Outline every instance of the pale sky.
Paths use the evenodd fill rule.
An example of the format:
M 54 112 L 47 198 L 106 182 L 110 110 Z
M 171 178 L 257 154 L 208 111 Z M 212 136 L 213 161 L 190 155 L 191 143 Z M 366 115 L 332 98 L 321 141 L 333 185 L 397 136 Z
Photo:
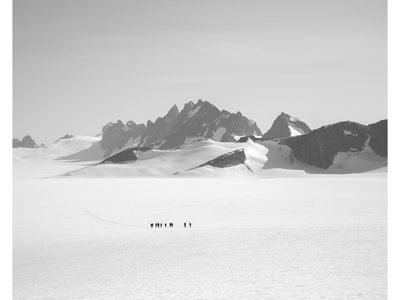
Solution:
M 50 143 L 66 133 L 96 135 L 106 123 L 119 119 L 139 123 L 163 116 L 174 103 L 181 109 L 186 101 L 208 100 L 220 108 L 234 112 L 239 111 L 256 122 L 264 133 L 282 111 L 300 118 L 312 128 L 344 120 L 350 120 L 368 124 L 387 117 L 386 82 L 386 0 L 243 0 L 239 1 L 197 0 L 14 0 L 14 91 L 13 136 L 19 138 L 30 133 L 36 141 Z

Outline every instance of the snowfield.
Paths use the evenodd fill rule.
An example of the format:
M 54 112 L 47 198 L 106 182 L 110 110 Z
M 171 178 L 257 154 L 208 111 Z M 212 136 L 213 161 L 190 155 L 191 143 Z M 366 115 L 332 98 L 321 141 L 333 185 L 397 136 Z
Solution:
M 255 174 L 248 176 L 239 166 L 234 166 L 237 177 L 227 178 L 228 169 L 215 170 L 211 167 L 204 168 L 186 176 L 168 178 L 159 160 L 162 156 L 170 166 L 184 168 L 227 150 L 219 143 L 205 145 L 198 142 L 185 147 L 178 152 L 163 153 L 155 151 L 141 153 L 142 166 L 159 177 L 138 178 L 132 164 L 93 166 L 93 161 L 74 161 L 58 160 L 52 149 L 14 149 L 14 299 L 287 299 L 386 299 L 387 245 L 386 230 L 387 188 L 386 169 L 380 160 L 373 171 L 350 174 L 318 174 L 304 171 L 300 165 L 291 165 L 285 158 L 285 148 L 264 147 L 253 143 L 243 145 Z M 353 153 L 337 160 L 342 168 L 354 167 Z M 174 223 L 174 228 L 149 228 L 152 222 Z M 75 176 L 56 176 L 86 167 L 88 177 L 81 171 Z M 79 151 L 93 147 L 96 140 L 82 146 Z M 354 161 L 363 164 L 364 155 L 358 155 Z M 192 228 L 183 228 L 183 222 L 192 222 Z M 234 149 L 234 143 L 225 143 L 230 152 Z M 195 152 L 204 158 L 193 161 Z M 156 171 L 150 171 L 150 163 L 157 167 Z M 269 160 L 264 159 L 269 152 Z

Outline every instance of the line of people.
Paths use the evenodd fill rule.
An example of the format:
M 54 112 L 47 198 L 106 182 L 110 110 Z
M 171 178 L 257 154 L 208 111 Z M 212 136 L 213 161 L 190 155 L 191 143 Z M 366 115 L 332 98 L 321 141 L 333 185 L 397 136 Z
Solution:
M 150 226 L 152 228 L 170 227 L 170 228 L 174 227 L 174 223 L 151 223 Z M 184 222 L 184 228 L 189 227 L 191 227 L 191 222 Z

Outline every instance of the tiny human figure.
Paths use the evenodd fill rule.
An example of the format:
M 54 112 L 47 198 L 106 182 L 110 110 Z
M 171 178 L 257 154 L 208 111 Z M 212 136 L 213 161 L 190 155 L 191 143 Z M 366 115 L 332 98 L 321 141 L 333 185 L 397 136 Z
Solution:
M 191 227 L 191 223 L 189 221 L 189 227 Z
M 152 229 L 153 227 L 153 223 L 152 222 L 150 226 L 151 226 Z
M 165 223 L 165 227 L 167 227 L 167 223 Z
M 169 223 L 169 227 L 173 227 L 173 223 Z
M 186 223 L 185 221 L 184 226 L 186 229 Z

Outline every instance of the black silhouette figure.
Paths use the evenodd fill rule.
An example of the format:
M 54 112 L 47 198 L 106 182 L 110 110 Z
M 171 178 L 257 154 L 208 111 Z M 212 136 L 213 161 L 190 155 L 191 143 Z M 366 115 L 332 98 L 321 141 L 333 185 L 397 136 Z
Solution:
M 186 229 L 186 223 L 185 221 L 184 226 Z
M 189 227 L 191 227 L 191 223 L 189 223 Z
M 174 223 L 172 222 L 168 223 L 151 223 L 150 226 L 152 228 L 157 228 L 161 227 L 161 229 L 164 225 L 165 228 L 170 227 L 170 228 L 174 227 Z M 184 226 L 185 228 L 187 224 L 187 223 L 185 221 Z M 191 223 L 189 223 L 188 224 L 191 228 Z

